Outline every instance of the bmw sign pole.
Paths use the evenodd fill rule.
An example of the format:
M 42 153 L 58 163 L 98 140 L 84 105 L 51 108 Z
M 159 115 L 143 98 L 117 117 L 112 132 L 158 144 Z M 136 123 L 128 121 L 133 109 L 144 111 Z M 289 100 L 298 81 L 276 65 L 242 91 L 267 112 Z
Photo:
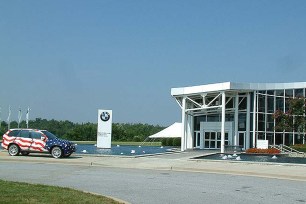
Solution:
M 111 144 L 112 128 L 112 110 L 98 110 L 98 120 L 97 139 L 97 148 L 111 148 Z

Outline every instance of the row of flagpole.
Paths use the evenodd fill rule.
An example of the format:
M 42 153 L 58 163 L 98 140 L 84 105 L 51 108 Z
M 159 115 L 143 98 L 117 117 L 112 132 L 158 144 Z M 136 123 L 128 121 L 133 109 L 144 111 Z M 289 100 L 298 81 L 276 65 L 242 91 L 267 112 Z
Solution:
M 11 117 L 11 106 L 9 106 L 9 110 L 7 119 L 8 129 L 10 129 Z M 22 116 L 22 112 L 20 107 L 19 106 L 18 117 L 18 128 L 20 128 L 20 125 Z M 30 109 L 28 106 L 26 114 L 26 121 L 27 129 L 29 124 L 29 119 Z M 0 129 L 1 127 L 2 120 L 1 115 L 1 106 L 0 108 Z

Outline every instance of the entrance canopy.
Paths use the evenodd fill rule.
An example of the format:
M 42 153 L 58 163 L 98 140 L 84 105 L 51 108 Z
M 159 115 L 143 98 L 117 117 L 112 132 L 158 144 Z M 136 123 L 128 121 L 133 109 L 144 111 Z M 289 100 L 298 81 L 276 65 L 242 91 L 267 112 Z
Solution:
M 157 133 L 150 136 L 148 137 L 151 138 L 179 138 L 181 137 L 182 129 L 181 130 L 182 126 L 182 123 L 175 122 L 175 123 L 161 131 Z

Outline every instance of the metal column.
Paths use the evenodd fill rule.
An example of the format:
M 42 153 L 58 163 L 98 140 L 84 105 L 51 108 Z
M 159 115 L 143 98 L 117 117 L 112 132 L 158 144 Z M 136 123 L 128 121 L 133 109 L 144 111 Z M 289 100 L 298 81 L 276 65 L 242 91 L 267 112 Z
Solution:
M 246 139 L 245 144 L 246 144 L 245 149 L 249 149 L 250 147 L 250 95 L 248 92 L 247 97 L 247 109 L 246 124 L 246 132 L 245 141 Z
M 186 149 L 186 112 L 185 114 L 186 108 L 186 98 L 185 96 L 182 100 L 182 128 L 181 132 L 182 130 L 181 137 L 181 151 L 185 151 Z
M 235 129 L 234 140 L 234 145 L 238 145 L 238 122 L 239 124 L 238 115 L 238 111 L 239 99 L 239 95 L 237 92 L 237 95 L 235 97 L 235 113 L 234 117 L 235 127 L 234 125 Z
M 253 99 L 254 97 L 253 102 L 253 142 L 252 147 L 255 148 L 256 140 L 256 132 L 257 116 L 256 118 L 257 114 L 257 98 L 256 91 L 254 91 L 253 94 Z
M 225 100 L 226 100 L 225 92 L 222 92 L 222 110 L 221 125 L 221 153 L 224 153 L 225 151 L 225 102 L 226 104 Z

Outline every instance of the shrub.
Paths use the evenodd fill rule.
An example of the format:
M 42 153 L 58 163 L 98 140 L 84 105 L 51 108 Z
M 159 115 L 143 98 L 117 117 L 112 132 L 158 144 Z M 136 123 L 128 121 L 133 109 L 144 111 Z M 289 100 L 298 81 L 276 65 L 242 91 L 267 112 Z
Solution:
M 162 146 L 167 146 L 167 139 L 166 138 L 162 138 L 161 142 L 162 144 Z
M 251 149 L 247 149 L 246 152 L 246 153 L 250 153 L 265 154 L 280 154 L 280 150 L 273 148 L 266 149 L 250 148 Z
M 134 136 L 133 139 L 134 142 L 141 142 L 141 137 L 139 136 Z
M 181 144 L 181 138 L 163 138 L 161 141 L 163 146 L 180 146 Z
M 167 146 L 172 146 L 173 144 L 173 138 L 167 138 L 166 142 L 167 140 L 166 145 Z
M 174 138 L 173 141 L 173 146 L 181 146 L 181 138 Z
M 291 146 L 292 148 L 297 150 L 298 151 L 302 152 L 306 152 L 306 144 L 298 144 Z

